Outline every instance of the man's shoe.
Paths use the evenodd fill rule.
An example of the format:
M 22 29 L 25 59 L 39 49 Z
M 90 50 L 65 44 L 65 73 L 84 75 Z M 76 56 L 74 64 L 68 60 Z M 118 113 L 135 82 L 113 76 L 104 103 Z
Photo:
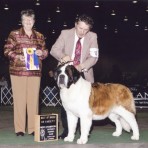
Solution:
M 67 137 L 68 133 L 63 132 L 62 134 L 58 136 L 58 139 L 65 139 L 63 138 Z
M 17 131 L 16 136 L 24 136 L 24 133 L 22 132 L 18 132 Z

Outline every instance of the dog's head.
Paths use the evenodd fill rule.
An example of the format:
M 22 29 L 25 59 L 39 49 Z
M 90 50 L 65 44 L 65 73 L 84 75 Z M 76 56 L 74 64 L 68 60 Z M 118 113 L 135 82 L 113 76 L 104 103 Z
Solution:
M 61 88 L 65 88 L 63 87 L 69 88 L 71 85 L 76 83 L 80 77 L 81 75 L 79 71 L 72 65 L 71 65 L 68 63 L 62 63 L 64 64 L 60 64 L 56 69 L 54 73 L 54 77 L 57 82 L 58 87 Z

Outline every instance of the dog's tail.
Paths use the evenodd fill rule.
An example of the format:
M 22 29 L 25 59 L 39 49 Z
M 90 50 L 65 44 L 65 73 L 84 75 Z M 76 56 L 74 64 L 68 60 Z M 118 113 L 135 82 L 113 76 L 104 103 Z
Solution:
M 120 118 L 120 122 L 122 126 L 122 127 L 125 131 L 130 132 L 131 128 L 129 124 L 122 118 Z

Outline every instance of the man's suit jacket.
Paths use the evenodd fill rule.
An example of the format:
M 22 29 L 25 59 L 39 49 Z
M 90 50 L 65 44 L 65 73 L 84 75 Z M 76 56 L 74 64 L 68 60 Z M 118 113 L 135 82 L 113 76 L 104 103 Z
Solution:
M 88 70 L 87 72 L 84 72 L 85 79 L 93 83 L 94 82 L 94 78 L 92 66 L 95 65 L 98 59 L 98 56 L 92 56 L 92 54 L 90 54 L 90 49 L 94 48 L 98 50 L 97 34 L 92 32 L 88 32 L 85 36 L 82 48 L 83 47 L 81 51 L 81 64 L 82 69 L 84 68 Z M 66 30 L 62 30 L 60 35 L 51 49 L 50 54 L 59 61 L 65 56 L 67 55 L 71 57 L 73 52 L 74 43 L 75 37 L 75 28 L 71 28 L 73 29 Z M 96 54 L 98 54 L 97 52 Z

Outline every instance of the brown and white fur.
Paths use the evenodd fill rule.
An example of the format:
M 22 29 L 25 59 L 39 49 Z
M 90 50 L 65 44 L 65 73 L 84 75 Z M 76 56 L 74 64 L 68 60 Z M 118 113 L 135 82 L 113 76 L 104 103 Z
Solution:
M 96 83 L 92 84 L 84 79 L 76 69 L 73 65 L 63 64 L 58 66 L 57 70 L 55 71 L 54 76 L 57 82 L 57 84 L 60 89 L 60 95 L 62 102 L 63 106 L 66 110 L 68 123 L 68 136 L 63 140 L 71 142 L 74 140 L 76 127 L 79 117 L 80 119 L 81 135 L 79 139 L 77 140 L 77 144 L 86 144 L 88 140 L 89 131 L 92 124 L 92 120 L 100 120 L 104 119 L 108 117 L 111 121 L 115 123 L 116 130 L 112 135 L 117 137 L 122 134 L 122 128 L 129 133 L 131 129 L 133 133 L 131 137 L 132 140 L 139 140 L 139 130 L 138 125 L 135 118 L 136 111 L 133 96 L 130 90 L 126 87 L 120 84 L 114 84 L 110 83 L 106 84 Z

